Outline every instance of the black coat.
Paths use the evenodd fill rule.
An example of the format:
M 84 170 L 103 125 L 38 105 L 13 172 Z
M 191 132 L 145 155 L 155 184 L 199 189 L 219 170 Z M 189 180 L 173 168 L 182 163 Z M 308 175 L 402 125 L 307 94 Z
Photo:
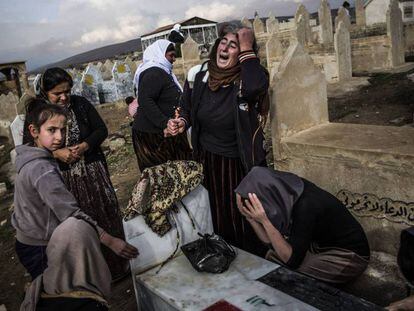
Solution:
M 246 173 L 254 166 L 261 166 L 266 165 L 266 153 L 264 147 L 264 134 L 258 120 L 258 98 L 267 92 L 269 84 L 268 77 L 264 69 L 260 64 L 259 59 L 248 59 L 241 63 L 241 81 L 233 86 L 234 98 L 233 104 L 237 141 L 240 157 Z M 193 90 L 186 81 L 181 104 L 181 115 L 187 122 L 187 127 L 192 126 L 192 145 L 196 156 L 200 153 L 199 138 L 200 129 L 196 119 L 201 97 L 203 96 L 203 92 L 208 85 L 207 83 L 202 81 L 207 71 L 201 71 L 196 74 Z

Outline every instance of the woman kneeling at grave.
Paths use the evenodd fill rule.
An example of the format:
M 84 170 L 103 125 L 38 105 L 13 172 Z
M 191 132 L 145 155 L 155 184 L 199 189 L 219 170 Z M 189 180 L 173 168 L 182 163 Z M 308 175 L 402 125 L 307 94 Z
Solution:
M 303 178 L 293 174 L 262 167 L 254 167 L 236 189 L 237 203 L 240 212 L 249 222 L 254 229 L 258 237 L 271 248 L 267 255 L 267 259 L 284 264 L 290 268 L 320 280 L 331 283 L 345 283 L 359 276 L 368 266 L 370 250 L 366 236 L 361 226 L 342 203 L 332 195 Z

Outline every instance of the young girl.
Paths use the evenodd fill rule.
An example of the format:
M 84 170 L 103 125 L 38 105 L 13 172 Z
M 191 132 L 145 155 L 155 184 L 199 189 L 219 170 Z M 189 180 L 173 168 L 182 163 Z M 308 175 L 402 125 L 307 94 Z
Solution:
M 126 259 L 130 259 L 138 256 L 138 250 L 121 239 L 111 236 L 98 226 L 94 220 L 80 210 L 77 201 L 65 186 L 58 165 L 53 156 L 53 152 L 60 148 L 65 139 L 66 121 L 65 110 L 57 105 L 48 104 L 42 100 L 36 99 L 28 104 L 26 118 L 29 132 L 33 139 L 33 145 L 23 145 L 16 147 L 16 166 L 17 174 L 15 183 L 14 210 L 12 217 L 12 224 L 16 230 L 16 252 L 20 261 L 34 279 L 44 271 L 47 265 L 46 247 L 56 227 L 71 216 L 85 221 L 94 227 L 98 234 L 100 241 L 118 255 Z

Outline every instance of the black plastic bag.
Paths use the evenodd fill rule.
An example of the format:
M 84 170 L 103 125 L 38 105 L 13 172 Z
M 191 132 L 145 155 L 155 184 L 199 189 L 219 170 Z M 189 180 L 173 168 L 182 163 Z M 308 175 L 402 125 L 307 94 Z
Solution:
M 203 235 L 199 234 L 202 238 L 182 246 L 181 249 L 194 268 L 199 272 L 222 273 L 226 271 L 236 256 L 236 253 L 232 246 L 219 236 L 215 234 L 207 234 Z

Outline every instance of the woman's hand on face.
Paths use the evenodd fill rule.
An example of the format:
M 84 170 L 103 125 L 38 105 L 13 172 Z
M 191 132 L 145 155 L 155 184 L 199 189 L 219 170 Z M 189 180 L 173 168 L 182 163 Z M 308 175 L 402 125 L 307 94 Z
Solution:
M 236 200 L 237 206 L 240 212 L 249 222 L 254 220 L 250 215 L 248 211 L 244 205 L 241 197 L 237 192 L 236 195 Z
M 252 29 L 244 27 L 238 31 L 238 41 L 239 39 L 240 52 L 251 50 L 253 49 L 254 38 L 254 34 Z
M 80 157 L 75 154 L 68 148 L 61 148 L 63 149 L 59 149 L 53 152 L 54 157 L 62 162 L 69 164 L 73 163 L 79 160 Z
M 251 218 L 252 218 L 256 221 L 262 224 L 266 221 L 268 220 L 268 218 L 262 205 L 256 194 L 249 193 L 248 196 L 249 196 L 249 200 L 245 200 L 245 204 L 246 206 L 247 212 Z

